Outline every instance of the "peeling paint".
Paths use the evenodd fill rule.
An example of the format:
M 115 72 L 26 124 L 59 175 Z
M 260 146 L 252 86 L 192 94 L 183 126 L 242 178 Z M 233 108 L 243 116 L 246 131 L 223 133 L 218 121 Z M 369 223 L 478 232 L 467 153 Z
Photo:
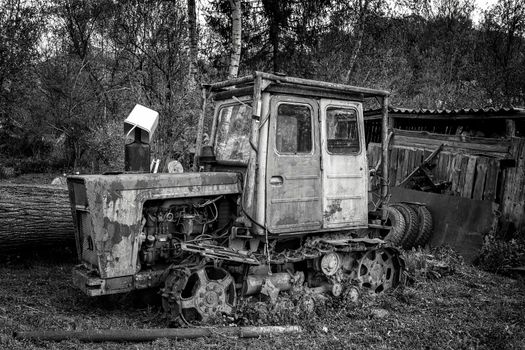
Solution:
M 276 226 L 283 225 L 290 225 L 297 224 L 298 222 L 298 220 L 296 216 L 292 215 L 293 216 L 281 216 L 279 221 L 276 222 Z
M 119 182 L 112 182 L 109 187 L 107 194 L 108 194 L 106 198 L 106 205 L 110 204 L 108 203 L 110 202 L 114 202 L 121 198 L 122 198 L 122 196 L 120 192 L 124 189 L 123 184 Z
M 143 203 L 148 200 L 156 199 L 185 198 L 197 196 L 210 196 L 222 194 L 241 194 L 241 186 L 237 173 L 183 173 L 181 174 L 130 174 L 108 175 L 89 175 L 72 177 L 84 181 L 92 231 L 90 235 L 93 239 L 101 278 L 110 278 L 131 275 L 135 274 L 139 268 L 138 260 L 138 236 L 140 232 Z
M 104 226 L 107 232 L 108 236 L 111 240 L 113 244 L 118 244 L 122 240 L 122 236 L 128 237 L 134 232 L 138 232 L 138 225 L 129 225 L 123 224 L 117 221 L 110 221 L 110 219 L 104 216 Z
M 327 221 L 331 221 L 330 220 L 333 216 L 335 214 L 342 211 L 341 204 L 342 201 L 339 199 L 335 199 L 337 200 L 333 200 L 331 204 L 328 205 L 327 210 L 324 211 L 324 217 Z

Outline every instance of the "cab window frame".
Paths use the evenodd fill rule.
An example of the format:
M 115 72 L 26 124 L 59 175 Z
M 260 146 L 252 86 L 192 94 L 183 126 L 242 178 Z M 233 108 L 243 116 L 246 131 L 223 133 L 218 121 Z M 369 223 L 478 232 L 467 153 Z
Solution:
M 304 102 L 299 102 L 284 100 L 277 103 L 275 107 L 275 116 L 276 120 L 275 125 L 275 132 L 274 151 L 277 155 L 282 156 L 312 156 L 315 152 L 315 129 L 314 112 L 313 107 L 310 103 Z M 310 150 L 302 152 L 283 152 L 278 149 L 277 134 L 277 130 L 279 127 L 279 109 L 281 105 L 287 105 L 298 106 L 307 108 L 309 112 L 310 128 Z M 296 132 L 296 137 L 300 136 Z
M 218 157 L 218 147 L 220 126 L 220 120 L 222 111 L 226 108 L 245 105 L 251 108 L 252 112 L 249 117 L 246 118 L 249 125 L 249 131 L 247 135 L 248 145 L 250 144 L 251 131 L 252 125 L 251 127 L 252 119 L 251 115 L 253 112 L 253 107 L 250 99 L 245 100 L 241 99 L 240 101 L 228 101 L 219 105 L 216 111 L 217 117 L 216 116 L 214 135 L 213 134 L 212 145 L 213 149 L 218 161 L 238 162 L 244 164 L 248 164 L 250 154 L 248 153 L 248 160 L 236 159 L 224 159 Z
M 359 155 L 363 152 L 362 137 L 362 132 L 359 123 L 359 110 L 354 106 L 348 106 L 336 105 L 330 104 L 325 107 L 324 112 L 325 126 L 326 124 L 325 131 L 326 142 L 324 142 L 326 145 L 325 151 L 331 156 L 355 156 Z M 342 153 L 335 153 L 330 150 L 329 142 L 329 134 L 328 111 L 331 109 L 338 109 L 351 110 L 355 112 L 355 123 L 356 127 L 355 128 L 357 136 L 357 144 L 359 148 L 357 151 L 353 151 Z

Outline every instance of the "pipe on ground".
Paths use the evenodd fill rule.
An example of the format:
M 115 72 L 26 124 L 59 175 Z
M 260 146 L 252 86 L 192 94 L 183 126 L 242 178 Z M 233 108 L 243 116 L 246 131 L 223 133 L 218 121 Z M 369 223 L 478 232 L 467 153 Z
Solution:
M 13 334 L 16 339 L 58 341 L 73 339 L 85 342 L 146 342 L 155 340 L 160 338 L 177 339 L 188 339 L 218 335 L 236 336 L 240 338 L 252 338 L 267 335 L 290 334 L 302 333 L 302 328 L 298 326 L 264 326 L 262 327 L 223 327 L 183 328 L 151 329 L 135 329 L 125 330 L 117 329 L 82 331 L 46 331 L 16 332 Z
M 289 273 L 286 272 L 282 273 L 274 273 L 271 275 L 248 275 L 243 285 L 243 296 L 250 296 L 255 295 L 260 293 L 264 284 L 268 280 L 280 291 L 287 291 L 291 289 L 294 281 L 292 276 Z

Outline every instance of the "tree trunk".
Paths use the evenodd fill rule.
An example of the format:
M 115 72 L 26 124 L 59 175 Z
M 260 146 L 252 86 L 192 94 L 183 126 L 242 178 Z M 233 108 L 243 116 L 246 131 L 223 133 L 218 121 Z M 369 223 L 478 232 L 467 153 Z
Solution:
M 269 39 L 272 46 L 272 55 L 273 73 L 279 73 L 280 71 L 279 45 L 279 26 L 276 20 L 275 19 L 270 21 L 270 26 Z
M 188 22 L 189 44 L 190 42 L 189 49 L 190 62 L 189 71 L 189 83 L 191 90 L 195 89 L 196 85 L 197 65 L 197 56 L 198 36 L 197 32 L 196 9 L 196 4 L 195 0 L 187 0 L 188 18 Z
M 0 184 L 0 253 L 5 253 L 46 246 L 73 246 L 75 238 L 73 223 L 67 188 L 49 185 L 43 186 L 11 184 Z
M 358 31 L 356 41 L 354 45 L 350 61 L 349 68 L 346 75 L 345 80 L 347 84 L 350 84 L 354 74 L 356 67 L 357 59 L 359 54 L 361 50 L 365 27 L 366 22 L 368 14 L 370 0 L 360 0 L 359 3 Z
M 230 0 L 231 9 L 232 13 L 232 31 L 231 35 L 232 45 L 232 49 L 230 59 L 229 72 L 228 77 L 231 79 L 237 77 L 239 67 L 241 51 L 242 28 L 241 13 L 241 0 Z

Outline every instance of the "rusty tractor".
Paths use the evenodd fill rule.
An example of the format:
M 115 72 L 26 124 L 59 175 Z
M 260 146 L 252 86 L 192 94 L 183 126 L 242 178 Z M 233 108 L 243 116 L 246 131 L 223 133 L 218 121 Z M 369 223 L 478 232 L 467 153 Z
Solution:
M 69 176 L 68 181 L 80 263 L 73 271 L 74 284 L 91 297 L 149 288 L 160 289 L 165 310 L 172 318 L 185 322 L 204 322 L 215 315 L 234 313 L 238 297 L 256 295 L 266 288 L 283 292 L 297 286 L 325 291 L 337 296 L 350 286 L 379 293 L 394 287 L 400 282 L 403 266 L 399 251 L 388 241 L 395 233 L 389 217 L 387 173 L 388 107 L 389 92 L 384 91 L 257 72 L 249 76 L 203 86 L 203 114 L 207 109 L 207 103 L 213 100 L 214 112 L 207 142 L 201 145 L 203 131 L 202 122 L 197 137 L 197 171 L 180 173 L 130 173 Z M 383 115 L 382 132 L 383 151 L 382 178 L 376 200 L 369 199 L 370 172 L 367 163 L 363 113 L 363 102 L 372 98 L 382 104 Z

